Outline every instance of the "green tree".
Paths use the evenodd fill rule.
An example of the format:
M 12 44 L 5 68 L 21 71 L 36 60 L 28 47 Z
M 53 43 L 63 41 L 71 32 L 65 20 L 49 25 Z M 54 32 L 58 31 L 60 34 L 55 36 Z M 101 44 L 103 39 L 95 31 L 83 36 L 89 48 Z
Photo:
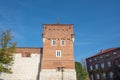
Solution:
M 16 43 L 14 42 L 12 42 L 12 38 L 13 38 L 11 34 L 11 30 L 9 29 L 5 30 L 0 32 L 0 73 L 4 72 L 5 73 L 11 73 L 12 72 L 11 67 L 13 63 L 13 53 L 15 49 Z
M 86 80 L 87 73 L 85 69 L 83 68 L 81 63 L 79 62 L 75 62 L 75 67 L 77 76 L 77 80 Z

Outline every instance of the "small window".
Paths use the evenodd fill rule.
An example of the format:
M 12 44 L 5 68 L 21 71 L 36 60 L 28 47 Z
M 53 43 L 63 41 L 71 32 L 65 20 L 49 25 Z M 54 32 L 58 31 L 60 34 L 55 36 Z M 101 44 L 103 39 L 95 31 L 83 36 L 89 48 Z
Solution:
M 114 55 L 118 53 L 117 52 L 113 52 Z
M 65 40 L 61 40 L 61 45 L 64 46 L 65 44 Z
M 94 78 L 92 74 L 91 76 L 91 80 L 94 80 Z
M 96 63 L 95 68 L 98 69 L 98 64 L 97 65 Z
M 101 63 L 101 68 L 104 68 L 104 63 Z
M 97 58 L 94 58 L 94 60 L 97 60 Z
M 103 58 L 101 55 L 100 58 Z
M 91 58 L 90 60 L 89 58 L 89 62 L 92 62 Z
M 61 50 L 56 50 L 56 57 L 61 57 Z
M 106 79 L 106 73 L 103 73 L 103 79 Z
M 111 67 L 111 61 L 108 61 L 108 67 Z
M 56 40 L 52 40 L 52 43 L 51 41 L 52 46 L 55 46 L 56 44 Z
M 113 71 L 109 72 L 110 78 L 113 78 L 113 72 L 111 72 Z
M 93 66 L 91 64 L 90 69 L 91 70 L 93 70 Z
M 100 75 L 98 73 L 97 75 L 97 79 L 100 79 Z
M 110 56 L 108 55 L 110 54 L 106 54 L 106 57 Z

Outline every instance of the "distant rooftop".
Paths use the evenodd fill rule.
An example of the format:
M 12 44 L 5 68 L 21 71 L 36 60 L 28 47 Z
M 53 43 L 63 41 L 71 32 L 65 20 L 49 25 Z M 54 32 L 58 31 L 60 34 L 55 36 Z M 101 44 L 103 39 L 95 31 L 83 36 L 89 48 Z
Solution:
M 93 57 L 98 56 L 102 54 L 104 54 L 111 51 L 118 49 L 120 49 L 120 47 L 116 47 L 118 48 L 109 48 L 105 50 L 100 50 L 100 52 L 92 56 L 87 58 L 88 59 Z

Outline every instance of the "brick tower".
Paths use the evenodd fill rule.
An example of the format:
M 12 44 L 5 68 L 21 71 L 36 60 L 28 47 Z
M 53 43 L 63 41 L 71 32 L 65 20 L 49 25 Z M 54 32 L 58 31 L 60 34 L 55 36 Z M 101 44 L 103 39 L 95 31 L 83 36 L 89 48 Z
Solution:
M 74 50 L 73 48 L 74 38 L 73 25 L 71 24 L 44 24 L 43 27 L 44 28 L 43 35 L 43 52 L 41 69 L 40 76 L 40 80 L 76 80 L 75 64 L 74 61 Z

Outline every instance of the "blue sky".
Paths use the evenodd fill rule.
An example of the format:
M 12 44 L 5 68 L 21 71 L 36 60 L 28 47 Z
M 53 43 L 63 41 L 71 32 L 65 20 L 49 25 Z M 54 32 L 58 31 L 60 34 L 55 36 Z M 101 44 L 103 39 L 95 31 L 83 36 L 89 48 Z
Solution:
M 59 18 L 59 23 L 62 24 L 74 24 L 74 29 L 75 37 L 74 48 L 75 60 L 77 61 L 81 61 L 79 60 L 84 59 L 97 53 L 101 50 L 99 49 L 105 49 L 115 47 L 120 47 L 120 0 L 0 0 L 0 28 L 4 29 L 11 28 L 13 32 L 14 40 L 15 41 L 17 42 L 17 46 L 20 47 L 42 47 L 42 37 L 41 35 L 43 31 L 42 26 L 42 24 L 53 24 L 57 23 L 57 18 Z

